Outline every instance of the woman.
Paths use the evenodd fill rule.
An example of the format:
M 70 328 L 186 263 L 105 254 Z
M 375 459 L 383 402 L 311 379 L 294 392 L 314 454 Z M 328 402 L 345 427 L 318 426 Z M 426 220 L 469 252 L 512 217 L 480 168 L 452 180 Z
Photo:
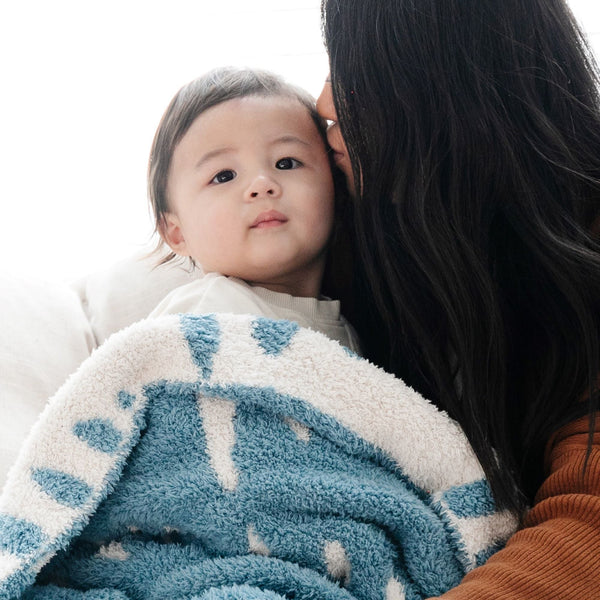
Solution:
M 346 175 L 354 197 L 352 234 L 355 257 L 354 321 L 369 357 L 413 386 L 456 419 L 465 430 L 489 478 L 498 504 L 524 515 L 523 527 L 503 549 L 443 597 L 449 599 L 492 599 L 600 598 L 600 437 L 597 417 L 600 352 L 600 107 L 597 65 L 564 0 L 323 0 L 323 25 L 331 72 L 317 105 L 322 115 L 333 122 L 328 133 L 335 160 Z

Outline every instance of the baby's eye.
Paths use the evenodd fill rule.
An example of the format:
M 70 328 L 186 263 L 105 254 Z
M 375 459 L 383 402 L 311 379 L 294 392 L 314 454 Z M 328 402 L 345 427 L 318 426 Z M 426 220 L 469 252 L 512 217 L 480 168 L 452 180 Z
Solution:
M 234 179 L 236 175 L 235 171 L 227 169 L 228 170 L 223 170 L 217 173 L 213 178 L 210 183 L 215 183 L 219 184 L 228 182 Z
M 283 170 L 294 169 L 303 165 L 299 160 L 289 157 L 285 157 L 277 161 L 276 165 L 275 165 L 277 169 Z

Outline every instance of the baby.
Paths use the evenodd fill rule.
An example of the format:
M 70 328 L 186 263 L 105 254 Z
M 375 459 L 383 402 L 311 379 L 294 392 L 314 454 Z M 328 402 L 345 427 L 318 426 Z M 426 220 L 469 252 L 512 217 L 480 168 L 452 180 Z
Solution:
M 321 332 L 356 352 L 359 348 L 355 332 L 341 314 L 338 302 L 320 296 L 328 243 L 334 222 L 334 186 L 325 135 L 325 125 L 316 112 L 313 99 L 305 92 L 264 71 L 225 68 L 215 70 L 185 85 L 174 97 L 161 120 L 152 145 L 149 169 L 149 194 L 159 236 L 173 251 L 164 261 L 183 255 L 202 267 L 205 277 L 173 290 L 149 316 L 188 312 L 199 313 L 222 312 L 258 314 L 269 318 L 286 319 Z

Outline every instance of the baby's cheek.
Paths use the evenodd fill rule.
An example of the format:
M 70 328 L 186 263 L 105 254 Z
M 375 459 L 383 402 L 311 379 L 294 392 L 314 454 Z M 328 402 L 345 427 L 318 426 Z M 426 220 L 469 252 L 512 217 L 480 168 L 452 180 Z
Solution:
M 312 229 L 312 242 L 319 247 L 318 250 L 325 248 L 331 236 L 333 228 L 333 213 L 329 216 L 325 215 L 314 223 Z

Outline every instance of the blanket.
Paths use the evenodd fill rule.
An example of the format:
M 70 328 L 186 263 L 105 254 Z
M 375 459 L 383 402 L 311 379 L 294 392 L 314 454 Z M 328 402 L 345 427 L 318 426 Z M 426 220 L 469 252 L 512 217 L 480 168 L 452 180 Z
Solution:
M 402 382 L 320 334 L 288 323 L 246 315 L 176 315 L 142 321 L 114 335 L 72 375 L 47 405 L 10 472 L 0 500 L 0 599 L 107 600 L 176 598 L 212 600 L 351 599 L 417 599 L 442 594 L 504 543 L 517 526 L 512 515 L 496 509 L 482 470 L 459 425 Z

